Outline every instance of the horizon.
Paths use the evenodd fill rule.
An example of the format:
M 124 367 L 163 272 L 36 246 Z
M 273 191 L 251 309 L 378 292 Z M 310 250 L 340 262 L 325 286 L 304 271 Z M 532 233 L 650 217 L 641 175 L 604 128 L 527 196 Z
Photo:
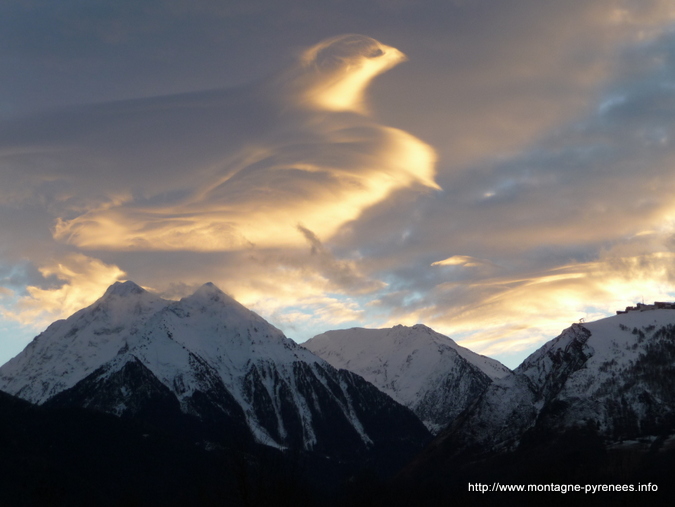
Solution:
M 100 297 L 93 302 L 92 305 L 105 297 L 110 293 L 119 294 L 111 290 L 115 287 L 131 284 L 135 287 L 137 287 L 146 292 L 154 294 L 165 300 L 167 303 L 176 302 L 191 296 L 195 294 L 204 287 L 214 288 L 218 291 L 225 294 L 229 297 L 233 297 L 222 290 L 212 282 L 206 282 L 197 287 L 193 292 L 178 299 L 162 298 L 159 294 L 137 284 L 132 280 L 119 280 L 111 284 Z M 410 329 L 416 326 L 421 325 L 437 333 L 437 331 L 420 322 L 415 324 L 408 325 L 400 324 L 395 324 L 389 327 L 379 328 L 375 327 L 355 326 L 346 327 L 324 330 L 312 336 L 305 340 L 300 341 L 290 336 L 286 336 L 302 345 L 309 339 L 316 337 L 327 332 L 339 330 L 361 329 L 374 330 L 388 330 L 400 327 L 404 327 Z M 664 309 L 657 304 L 675 305 L 675 303 L 661 302 L 655 302 L 651 304 L 645 304 L 644 301 L 636 303 L 636 305 L 627 307 L 623 310 L 617 310 L 615 315 L 611 315 L 596 320 L 603 320 L 621 314 L 628 313 L 634 311 L 643 311 L 640 307 L 655 307 L 647 309 Z M 529 355 L 519 360 L 518 364 L 509 364 L 495 357 L 485 356 L 497 360 L 506 366 L 511 370 L 515 369 L 530 356 Z M 12 356 L 5 359 L 0 355 L 0 367 L 21 352 L 21 350 Z M 588 321 L 581 320 L 577 324 L 590 324 L 597 321 Z M 542 346 L 560 336 L 556 335 L 547 340 Z M 461 346 L 462 345 L 446 335 L 440 334 Z M 560 331 L 564 332 L 567 328 Z M 89 308 L 87 306 L 81 309 Z M 275 325 L 271 321 L 270 324 Z M 570 327 L 575 323 L 571 323 Z M 72 317 L 67 315 L 67 318 Z M 123 294 L 126 295 L 125 291 Z

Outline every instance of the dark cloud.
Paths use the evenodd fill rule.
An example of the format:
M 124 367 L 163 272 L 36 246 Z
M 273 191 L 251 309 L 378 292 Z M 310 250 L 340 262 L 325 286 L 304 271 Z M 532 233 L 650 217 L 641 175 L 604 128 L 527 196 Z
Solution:
M 370 293 L 383 287 L 383 283 L 368 279 L 358 272 L 356 263 L 338 259 L 325 247 L 314 233 L 301 225 L 298 225 L 298 229 L 303 235 L 311 246 L 310 251 L 310 263 L 315 264 L 315 269 L 337 287 L 339 291 L 343 291 L 351 294 Z

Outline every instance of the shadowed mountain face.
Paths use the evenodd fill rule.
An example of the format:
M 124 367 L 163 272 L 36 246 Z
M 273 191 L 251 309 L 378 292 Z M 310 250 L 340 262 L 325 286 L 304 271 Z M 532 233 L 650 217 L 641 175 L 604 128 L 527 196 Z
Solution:
M 230 506 L 244 505 L 242 487 L 237 483 L 237 473 L 250 473 L 251 469 L 233 453 L 209 452 L 189 441 L 137 420 L 124 420 L 114 416 L 77 408 L 58 408 L 38 407 L 25 401 L 0 392 L 0 504 L 10 506 L 48 505 L 53 506 L 188 505 L 193 499 L 204 498 L 202 505 L 216 505 L 215 499 L 227 498 Z
M 285 451 L 254 444 L 246 448 L 196 442 L 190 432 L 178 432 L 138 418 L 128 418 L 75 407 L 36 406 L 0 391 L 0 505 L 16 507 L 50 506 L 57 507 L 121 506 L 180 507 L 191 505 L 203 507 L 228 506 L 264 507 L 269 505 L 308 506 L 327 505 L 339 495 L 339 485 L 357 471 L 354 463 L 344 463 L 313 453 Z
M 471 482 L 531 483 L 628 484 L 658 484 L 659 492 L 650 494 L 652 499 L 674 499 L 675 490 L 669 485 L 675 460 L 675 392 L 672 381 L 675 370 L 675 311 L 664 309 L 636 311 L 581 325 L 575 324 L 527 358 L 512 374 L 496 381 L 404 470 L 400 478 L 410 486 L 409 494 L 421 493 L 420 484 L 444 498 L 471 498 L 466 486 Z M 625 492 L 593 498 L 595 504 L 631 504 Z M 477 502 L 482 505 L 508 504 L 509 495 L 488 495 Z M 551 499 L 564 505 L 559 493 Z M 591 501 L 576 496 L 575 502 Z
M 392 472 L 423 445 L 430 435 L 414 414 L 353 373 L 338 370 L 289 339 L 278 330 L 209 283 L 201 287 L 196 293 L 177 302 L 164 301 L 130 282 L 113 284 L 100 300 L 63 321 L 55 322 L 20 354 L 0 369 L 0 389 L 35 403 L 51 407 L 77 406 L 116 415 L 125 419 L 140 420 L 199 441 L 240 448 L 263 444 L 274 448 L 316 453 L 353 462 L 387 456 L 380 464 Z
M 675 368 L 675 310 L 636 311 L 584 325 L 575 324 L 526 359 L 516 370 L 495 376 L 495 364 L 472 357 L 493 374 L 478 396 L 420 453 L 430 435 L 413 413 L 353 372 L 335 369 L 210 284 L 178 302 L 165 301 L 128 282 L 112 286 L 97 303 L 50 327 L 0 370 L 0 387 L 24 399 L 0 393 L 0 502 L 12 505 L 221 505 L 225 497 L 231 505 L 447 505 L 450 500 L 480 505 L 512 505 L 528 493 L 481 493 L 467 489 L 469 484 L 657 484 L 649 493 L 651 500 L 672 500 L 675 496 L 670 484 L 675 463 L 675 395 L 671 384 Z M 383 369 L 396 365 L 396 352 L 418 359 L 402 362 L 412 366 L 431 347 L 417 342 L 420 333 L 434 337 L 427 327 L 374 331 L 405 338 L 398 348 L 376 338 L 367 349 L 390 359 Z M 575 492 L 574 504 L 631 504 L 625 492 L 589 497 Z M 565 505 L 572 493 L 546 495 L 546 502 Z M 334 354 L 364 349 L 332 342 Z M 402 375 L 391 386 L 417 388 L 425 382 L 407 383 Z M 436 391 L 444 391 L 445 383 L 438 381 Z M 456 359 L 460 352 L 444 353 Z M 425 371 L 417 364 L 411 371 Z
M 675 310 L 652 310 L 625 314 L 582 325 L 575 324 L 527 358 L 510 376 L 496 382 L 444 437 L 454 441 L 457 452 L 468 445 L 481 447 L 487 451 L 516 449 L 525 433 L 560 433 L 573 429 L 590 428 L 609 443 L 667 433 L 675 428 L 675 396 L 671 382 L 675 367 Z

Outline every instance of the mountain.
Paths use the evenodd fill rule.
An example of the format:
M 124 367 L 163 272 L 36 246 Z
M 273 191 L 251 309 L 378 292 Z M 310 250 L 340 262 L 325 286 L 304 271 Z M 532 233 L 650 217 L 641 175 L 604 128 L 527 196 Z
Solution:
M 514 450 L 526 432 L 559 432 L 587 426 L 608 442 L 616 442 L 660 434 L 675 429 L 675 391 L 672 380 L 675 369 L 675 309 L 651 309 L 625 313 L 590 323 L 573 325 L 525 359 L 513 374 L 494 383 L 468 412 L 452 432 L 460 440 L 488 449 Z
M 430 435 L 416 415 L 355 373 L 337 368 L 285 337 L 281 332 L 209 283 L 181 301 L 165 301 L 129 281 L 111 286 L 99 301 L 47 329 L 0 370 L 0 391 L 0 503 L 11 505 L 301 505 L 511 505 L 526 498 L 523 492 L 477 491 L 475 485 L 598 486 L 647 487 L 641 495 L 653 502 L 671 505 L 675 491 L 670 485 L 675 464 L 675 310 L 647 306 L 596 322 L 573 325 L 528 357 L 513 373 L 423 326 L 329 332 L 314 338 L 311 344 L 336 364 L 359 368 L 383 382 L 394 394 L 420 395 L 441 405 L 447 398 L 464 396 L 465 409 L 418 454 Z M 633 504 L 632 495 L 624 491 L 588 494 L 568 490 L 527 496 L 555 504 Z
M 512 374 L 494 381 L 480 397 L 407 466 L 401 477 L 415 484 L 423 482 L 428 490 L 445 491 L 445 497 L 465 494 L 467 482 L 506 483 L 589 483 L 658 484 L 660 498 L 675 499 L 675 492 L 668 488 L 675 462 L 675 310 L 643 306 L 642 311 L 636 310 L 593 322 L 573 325 L 529 356 Z M 603 501 L 616 502 L 618 496 L 605 496 Z
M 195 499 L 203 499 L 198 505 L 221 505 L 225 497 L 229 506 L 249 505 L 236 474 L 255 472 L 230 454 L 219 451 L 207 451 L 185 439 L 173 437 L 131 420 L 79 408 L 62 408 L 38 406 L 0 392 L 0 505 L 17 507 L 42 505 L 49 506 L 118 506 L 123 505 L 168 506 L 195 505 Z M 261 482 L 258 477 L 251 477 L 257 484 Z
M 75 406 L 146 421 L 174 432 L 187 434 L 203 441 L 245 447 L 251 444 L 318 453 L 342 459 L 380 454 L 407 456 L 422 446 L 429 434 L 413 413 L 389 398 L 359 376 L 345 370 L 340 371 L 283 335 L 280 331 L 211 284 L 205 284 L 192 295 L 179 301 L 166 301 L 128 281 L 112 285 L 100 300 L 64 320 L 55 322 L 29 344 L 24 351 L 0 368 L 0 389 L 36 404 L 53 407 Z
M 235 449 L 214 445 L 204 446 L 184 432 L 166 431 L 141 419 L 120 417 L 78 407 L 38 406 L 0 391 L 0 505 L 16 507 L 48 506 L 52 507 L 97 506 L 105 507 L 138 506 L 151 507 L 218 506 L 249 507 L 326 505 L 327 492 L 328 477 L 337 471 L 343 474 L 351 472 L 349 468 L 313 453 L 295 453 L 261 445 L 245 449 Z
M 477 354 L 456 344 L 453 340 L 421 324 L 410 327 L 400 325 L 386 329 L 369 329 L 359 328 L 329 331 L 314 337 L 302 344 L 337 368 L 347 369 L 361 376 L 402 404 L 414 411 L 432 433 L 437 433 L 448 425 L 484 391 L 493 381 L 509 375 L 512 371 L 497 361 Z
M 648 492 L 651 502 L 669 505 L 675 500 L 675 489 L 671 486 L 675 460 L 675 310 L 643 305 L 637 309 L 594 322 L 573 325 L 529 356 L 511 374 L 493 381 L 484 392 L 397 475 L 386 494 L 386 505 L 446 505 L 451 502 L 475 505 L 514 505 L 533 495 L 522 491 L 537 491 L 534 501 L 562 505 L 633 505 L 636 492 Z M 581 492 L 576 492 L 568 485 L 579 485 Z M 584 489 L 597 486 L 594 491 Z

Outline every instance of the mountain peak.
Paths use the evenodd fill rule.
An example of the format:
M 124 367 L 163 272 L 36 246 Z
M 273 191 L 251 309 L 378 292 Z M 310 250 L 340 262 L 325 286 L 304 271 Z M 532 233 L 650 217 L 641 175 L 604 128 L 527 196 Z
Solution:
M 116 282 L 109 287 L 106 291 L 104 295 L 105 296 L 115 295 L 120 296 L 126 296 L 134 294 L 141 294 L 147 291 L 132 281 L 126 281 L 124 282 Z
M 177 301 L 164 300 L 131 282 L 113 284 L 104 300 L 81 310 L 56 326 L 52 326 L 15 358 L 0 369 L 0 389 L 38 404 L 49 403 L 80 406 L 127 417 L 150 417 L 153 425 L 167 414 L 168 429 L 187 424 L 190 429 L 202 424 L 207 440 L 224 438 L 239 442 L 250 441 L 275 447 L 344 454 L 346 448 L 358 455 L 399 442 L 406 448 L 413 442 L 423 443 L 429 434 L 415 417 L 354 374 L 336 370 L 309 351 L 295 344 L 276 328 L 210 283 L 204 284 L 190 296 Z M 389 422 L 398 418 L 401 422 L 393 434 Z M 387 418 L 386 429 L 376 422 Z
M 222 292 L 215 284 L 211 282 L 208 282 L 204 284 L 195 292 L 203 291 L 201 292 L 209 292 L 222 293 Z
M 307 341 L 302 345 L 337 368 L 344 368 L 361 376 L 389 395 L 415 412 L 432 432 L 437 432 L 449 424 L 484 391 L 494 378 L 507 374 L 509 370 L 498 362 L 475 354 L 458 345 L 451 339 L 422 324 L 416 324 L 412 326 L 397 325 L 391 328 L 377 329 L 357 328 L 329 331 Z
M 411 332 L 412 331 L 424 331 L 428 333 L 434 332 L 433 330 L 427 326 L 423 324 L 417 324 L 410 326 L 399 324 L 393 326 L 392 329 Z
M 224 297 L 229 298 L 224 292 L 211 282 L 207 282 L 201 286 L 194 292 L 190 298 L 197 297 L 206 297 L 214 300 L 218 300 Z
M 207 282 L 200 287 L 191 295 L 183 299 L 183 301 L 190 302 L 201 305 L 210 306 L 214 303 L 219 303 L 222 305 L 230 307 L 233 306 L 244 309 L 246 309 L 233 298 L 224 292 L 211 282 Z

